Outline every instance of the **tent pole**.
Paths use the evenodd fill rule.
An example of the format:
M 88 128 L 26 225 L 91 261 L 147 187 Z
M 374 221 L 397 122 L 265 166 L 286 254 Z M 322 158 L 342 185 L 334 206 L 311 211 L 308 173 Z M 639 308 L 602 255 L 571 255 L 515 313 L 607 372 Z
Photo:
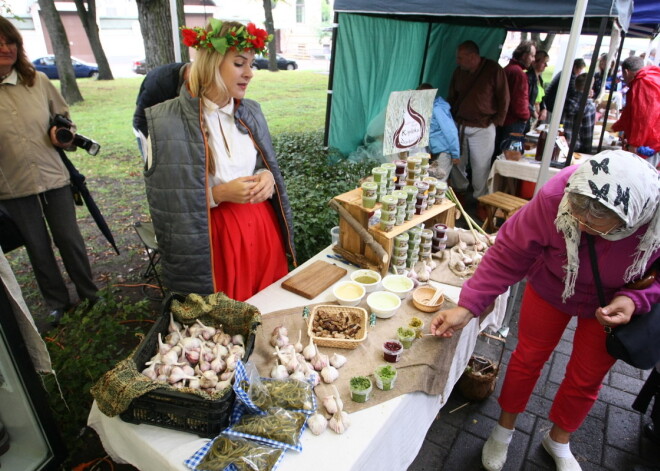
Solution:
M 326 112 L 323 146 L 327 149 L 329 140 L 329 131 L 331 111 L 332 101 L 334 70 L 336 51 L 337 34 L 339 25 L 339 14 L 335 11 L 334 16 L 332 38 L 331 55 L 327 93 Z
M 597 151 L 599 153 L 601 152 L 602 148 L 603 141 L 609 115 L 609 111 L 611 107 L 612 99 L 616 84 L 617 72 L 619 67 L 623 46 L 625 39 L 626 35 L 625 31 L 622 31 L 621 41 L 619 47 L 615 64 L 614 69 L 612 72 L 614 75 L 607 102 L 605 112 L 603 119 L 602 131 L 601 134 Z M 607 77 L 605 77 L 603 81 L 603 86 L 605 86 L 607 81 Z M 606 67 L 606 71 L 609 72 L 609 68 Z
M 549 178 L 549 166 L 554 148 L 554 144 L 556 140 L 560 121 L 562 116 L 562 111 L 573 67 L 573 60 L 577 50 L 579 38 L 582 28 L 588 0 L 577 0 L 566 53 L 557 91 L 554 107 L 555 112 L 552 113 L 548 132 L 534 194 L 536 195 Z
M 593 58 L 598 58 L 599 56 L 600 49 L 608 20 L 606 17 L 602 17 L 600 25 L 597 40 L 595 44 L 590 65 L 585 84 L 585 88 L 582 93 L 579 104 L 578 113 L 573 123 L 573 128 L 571 131 L 571 139 L 568 153 L 564 167 L 570 166 L 573 154 L 584 114 L 584 111 L 591 88 L 593 78 L 598 60 Z M 589 143 L 589 148 L 591 148 L 591 143 Z
M 428 55 L 432 23 L 428 23 L 427 33 L 426 38 L 424 51 L 424 55 L 420 70 L 420 74 L 418 82 L 418 86 L 423 83 L 426 64 Z M 433 84 L 434 86 L 437 84 Z

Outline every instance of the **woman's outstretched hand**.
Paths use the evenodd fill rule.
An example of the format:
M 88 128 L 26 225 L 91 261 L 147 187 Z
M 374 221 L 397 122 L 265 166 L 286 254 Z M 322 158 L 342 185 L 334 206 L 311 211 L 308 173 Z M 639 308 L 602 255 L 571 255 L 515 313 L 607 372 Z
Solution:
M 627 324 L 630 320 L 635 310 L 635 305 L 631 298 L 627 296 L 617 296 L 606 306 L 598 308 L 595 314 L 598 321 L 605 327 L 615 327 L 619 325 Z
M 454 333 L 467 325 L 469 321 L 475 317 L 468 309 L 458 306 L 456 307 L 441 311 L 437 315 L 433 320 L 430 327 L 431 334 L 435 336 L 447 338 L 453 336 Z

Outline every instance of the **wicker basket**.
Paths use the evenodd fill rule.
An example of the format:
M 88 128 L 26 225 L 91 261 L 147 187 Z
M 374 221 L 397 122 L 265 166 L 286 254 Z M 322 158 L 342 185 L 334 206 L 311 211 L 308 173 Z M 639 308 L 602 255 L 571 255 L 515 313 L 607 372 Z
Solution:
M 495 388 L 500 366 L 489 360 L 479 357 L 473 356 L 468 363 L 468 367 L 474 367 L 475 359 L 490 362 L 491 366 L 483 368 L 483 373 L 480 371 L 475 372 L 471 369 L 466 369 L 459 380 L 458 386 L 461 393 L 466 399 L 474 401 L 482 401 L 491 395 Z
M 364 308 L 332 305 L 319 305 L 314 307 L 310 315 L 308 326 L 308 334 L 314 341 L 317 346 L 340 348 L 347 349 L 355 349 L 367 336 L 367 330 L 368 316 L 367 312 Z M 356 339 L 340 339 L 315 336 L 312 331 L 313 321 L 320 309 L 332 313 L 338 312 L 356 313 L 360 318 L 360 330 Z

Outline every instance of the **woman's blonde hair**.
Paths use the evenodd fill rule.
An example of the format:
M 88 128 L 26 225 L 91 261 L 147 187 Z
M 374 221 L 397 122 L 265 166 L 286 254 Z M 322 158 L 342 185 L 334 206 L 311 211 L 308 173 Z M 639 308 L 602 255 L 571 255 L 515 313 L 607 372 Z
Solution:
M 188 79 L 189 89 L 192 96 L 215 95 L 222 101 L 229 98 L 229 94 L 227 88 L 220 74 L 220 66 L 225 57 L 213 48 L 201 48 L 196 50 L 196 55 L 191 67 Z M 219 36 L 224 36 L 231 28 L 245 26 L 240 23 L 231 21 L 223 23 Z M 212 29 L 210 24 L 205 27 L 208 32 Z

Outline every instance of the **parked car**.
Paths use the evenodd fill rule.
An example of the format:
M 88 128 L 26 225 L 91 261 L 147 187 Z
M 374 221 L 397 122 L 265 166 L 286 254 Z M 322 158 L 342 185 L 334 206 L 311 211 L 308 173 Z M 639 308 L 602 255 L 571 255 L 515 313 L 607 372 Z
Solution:
M 74 57 L 71 58 L 76 78 L 83 78 L 87 77 L 94 78 L 98 78 L 99 70 L 97 64 L 88 63 Z M 54 55 L 49 55 L 47 56 L 41 57 L 33 61 L 33 65 L 35 66 L 36 70 L 44 73 L 51 79 L 59 79 L 59 78 Z
M 134 60 L 132 67 L 133 72 L 137 74 L 146 75 L 147 71 L 147 68 L 146 59 L 142 59 L 138 60 Z
M 277 61 L 277 65 L 278 69 L 283 70 L 295 70 L 299 67 L 296 62 L 292 60 L 289 60 L 279 55 L 276 56 Z M 259 70 L 264 69 L 268 69 L 268 58 L 261 56 L 256 56 L 254 61 L 253 68 Z

